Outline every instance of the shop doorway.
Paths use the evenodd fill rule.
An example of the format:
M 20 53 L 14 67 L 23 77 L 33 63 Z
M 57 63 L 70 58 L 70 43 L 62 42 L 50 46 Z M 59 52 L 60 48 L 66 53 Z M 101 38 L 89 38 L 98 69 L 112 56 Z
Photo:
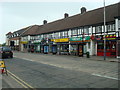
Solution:
M 83 44 L 79 44 L 78 47 L 78 56 L 83 57 L 83 56 L 84 50 L 83 52 L 84 45 Z

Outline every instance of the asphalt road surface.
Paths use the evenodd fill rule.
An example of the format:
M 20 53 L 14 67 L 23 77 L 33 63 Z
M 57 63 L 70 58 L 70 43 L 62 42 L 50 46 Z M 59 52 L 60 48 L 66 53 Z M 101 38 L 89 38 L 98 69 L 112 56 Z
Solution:
M 33 59 L 31 60 L 29 56 L 29 55 L 34 58 L 40 57 L 41 60 L 43 56 L 48 58 L 43 58 L 43 60 L 46 60 L 46 59 L 48 60 L 53 58 L 54 60 L 54 57 L 62 61 L 61 57 L 48 55 L 39 55 L 29 54 L 28 56 L 29 58 L 24 57 L 24 54 L 22 57 L 22 55 L 18 53 L 15 55 L 17 56 L 12 59 L 6 59 L 4 60 L 8 71 L 8 76 L 5 74 L 2 75 L 2 88 L 118 88 L 118 79 L 113 77 L 114 78 L 110 77 L 110 78 L 107 76 L 102 77 L 102 76 L 95 74 L 85 71 L 85 69 L 81 70 L 69 69 L 70 68 L 59 67 L 59 63 L 55 65 L 55 63 L 53 64 L 43 63 L 43 61 L 42 60 L 42 64 L 39 60 L 39 62 Z M 90 66 L 86 66 L 86 70 L 88 70 Z M 100 65 L 100 63 L 98 60 L 98 65 Z M 92 70 L 93 68 L 94 67 L 90 67 Z M 65 65 L 66 64 L 62 63 L 63 64 Z M 63 56 L 62 58 L 64 58 Z M 91 62 L 93 62 L 92 60 Z M 50 63 L 52 63 L 51 61 Z M 105 63 L 107 63 L 106 61 Z M 57 66 L 58 64 L 58 68 Z M 50 57 L 47 57 L 48 56 Z M 72 68 L 72 65 L 71 66 Z

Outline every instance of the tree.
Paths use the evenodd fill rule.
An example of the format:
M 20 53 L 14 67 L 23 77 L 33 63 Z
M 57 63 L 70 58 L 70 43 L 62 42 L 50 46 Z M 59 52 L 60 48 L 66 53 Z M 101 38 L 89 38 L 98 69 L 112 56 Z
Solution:
M 2 46 L 6 46 L 6 43 L 3 43 Z

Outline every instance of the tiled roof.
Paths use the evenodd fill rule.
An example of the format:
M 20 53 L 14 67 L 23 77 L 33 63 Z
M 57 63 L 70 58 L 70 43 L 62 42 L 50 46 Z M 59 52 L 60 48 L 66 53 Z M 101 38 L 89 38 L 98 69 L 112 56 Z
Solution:
M 27 29 L 22 35 L 22 36 L 29 35 L 34 35 L 37 31 L 38 33 L 39 27 L 39 25 L 32 25 L 31 27 L 30 25 L 28 29 L 27 27 Z
M 9 32 L 5 35 L 11 35 L 13 33 Z
M 29 35 L 27 34 L 31 35 L 45 33 L 53 32 L 62 30 L 69 29 L 76 27 L 86 26 L 89 25 L 93 25 L 103 23 L 104 19 L 103 20 L 104 13 L 103 15 L 104 10 L 103 6 L 102 8 L 100 8 L 93 10 L 87 12 L 83 14 L 79 14 L 69 17 L 63 19 L 57 20 L 53 22 L 45 24 L 46 25 L 36 26 L 38 25 L 34 26 L 26 32 L 25 31 L 24 35 Z M 114 21 L 114 18 L 120 16 L 120 13 L 117 12 L 120 10 L 120 3 L 116 3 L 118 4 L 109 5 L 111 6 L 106 6 L 106 22 L 109 22 Z

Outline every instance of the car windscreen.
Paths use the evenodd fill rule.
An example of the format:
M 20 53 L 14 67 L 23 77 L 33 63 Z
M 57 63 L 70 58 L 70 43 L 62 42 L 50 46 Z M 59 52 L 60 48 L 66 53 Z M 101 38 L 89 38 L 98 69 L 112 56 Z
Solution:
M 3 47 L 3 51 L 11 51 L 11 49 L 7 47 Z

